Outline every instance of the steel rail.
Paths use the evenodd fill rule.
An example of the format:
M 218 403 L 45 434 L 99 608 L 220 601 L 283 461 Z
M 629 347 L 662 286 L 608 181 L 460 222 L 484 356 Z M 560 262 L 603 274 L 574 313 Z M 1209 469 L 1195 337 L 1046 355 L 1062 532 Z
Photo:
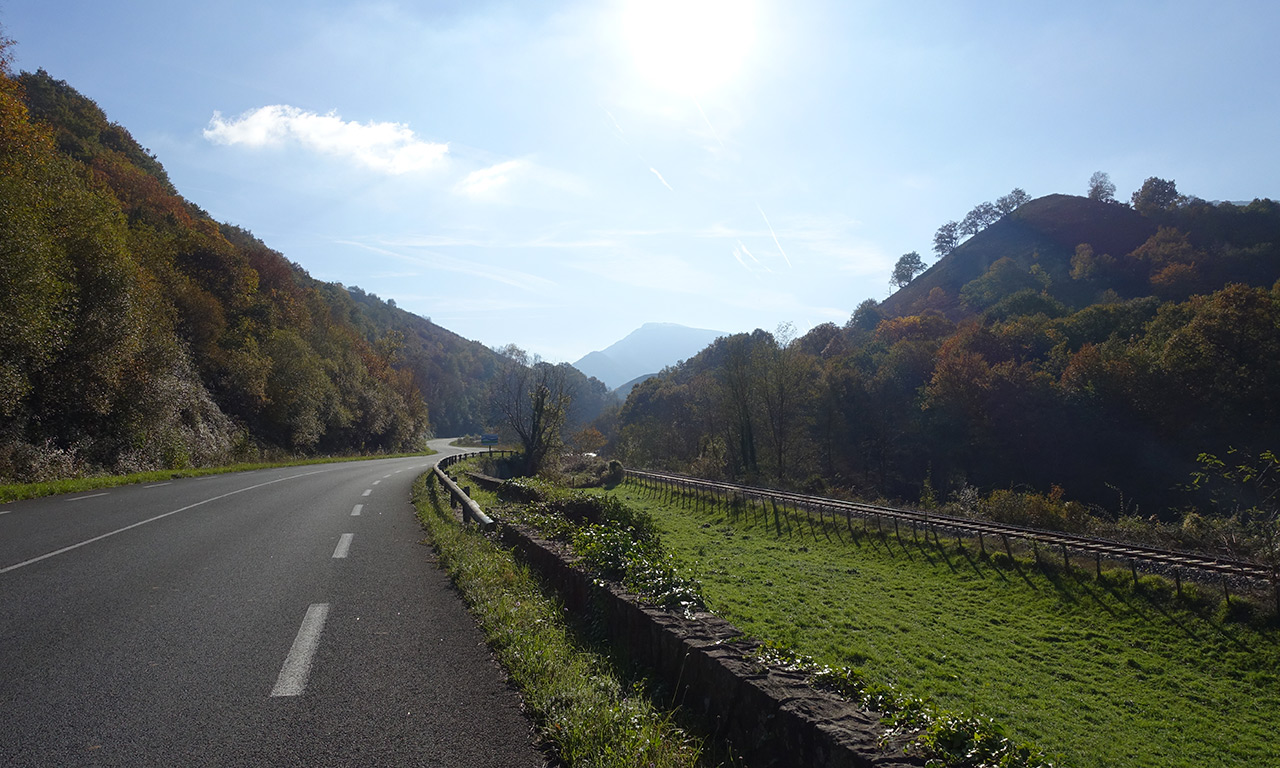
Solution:
M 1249 561 L 1113 541 L 1108 539 L 960 517 L 815 496 L 780 490 L 701 479 L 673 473 L 636 470 L 627 470 L 627 475 L 675 485 L 691 491 L 708 491 L 729 497 L 767 500 L 821 513 L 825 510 L 840 511 L 866 518 L 875 516 L 923 525 L 936 532 L 940 529 L 983 536 L 990 535 L 1015 538 L 1130 563 L 1131 567 L 1140 562 L 1171 569 L 1176 573 L 1187 570 L 1276 584 L 1276 572 L 1267 566 Z

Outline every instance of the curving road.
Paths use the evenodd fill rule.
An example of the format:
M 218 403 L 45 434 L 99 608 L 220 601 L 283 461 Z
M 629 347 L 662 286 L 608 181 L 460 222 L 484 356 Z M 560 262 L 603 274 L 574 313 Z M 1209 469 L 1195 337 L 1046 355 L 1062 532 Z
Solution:
M 529 723 L 469 614 L 425 545 L 408 498 L 413 479 L 441 457 L 457 451 L 435 440 L 435 456 L 265 470 L 128 487 L 0 505 L 0 766 L 431 766 L 504 768 L 544 765 Z

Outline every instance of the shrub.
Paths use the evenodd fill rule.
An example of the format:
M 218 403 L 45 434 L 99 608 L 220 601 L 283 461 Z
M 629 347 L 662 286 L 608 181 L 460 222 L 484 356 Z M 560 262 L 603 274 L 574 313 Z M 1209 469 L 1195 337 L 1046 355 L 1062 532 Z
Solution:
M 621 483 L 625 477 L 625 471 L 623 466 L 619 460 L 609 460 L 607 472 L 605 476 L 605 483 L 606 487 L 613 487 Z
M 979 508 L 982 514 L 989 519 L 1016 525 L 1061 531 L 1082 532 L 1088 529 L 1090 518 L 1087 508 L 1078 502 L 1063 501 L 1063 489 L 1055 485 L 1048 495 L 1008 490 L 997 490 L 980 503 Z

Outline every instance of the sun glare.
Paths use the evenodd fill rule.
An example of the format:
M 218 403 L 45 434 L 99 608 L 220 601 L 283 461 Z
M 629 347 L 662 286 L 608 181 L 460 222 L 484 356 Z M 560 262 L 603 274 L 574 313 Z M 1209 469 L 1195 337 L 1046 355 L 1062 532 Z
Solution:
M 655 86 L 695 97 L 702 95 L 726 83 L 739 72 L 754 42 L 755 30 L 752 4 L 743 0 L 629 0 L 623 12 L 624 30 L 636 68 L 643 77 Z

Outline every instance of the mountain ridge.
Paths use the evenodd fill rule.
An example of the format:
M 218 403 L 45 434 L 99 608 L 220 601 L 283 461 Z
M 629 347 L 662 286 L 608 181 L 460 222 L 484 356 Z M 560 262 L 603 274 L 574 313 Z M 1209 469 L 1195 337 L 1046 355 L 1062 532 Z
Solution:
M 602 350 L 590 352 L 572 364 L 578 370 L 603 382 L 612 389 L 618 389 L 640 377 L 657 373 L 667 366 L 673 365 L 696 354 L 716 339 L 727 334 L 720 331 L 696 328 L 668 322 L 649 322 Z

